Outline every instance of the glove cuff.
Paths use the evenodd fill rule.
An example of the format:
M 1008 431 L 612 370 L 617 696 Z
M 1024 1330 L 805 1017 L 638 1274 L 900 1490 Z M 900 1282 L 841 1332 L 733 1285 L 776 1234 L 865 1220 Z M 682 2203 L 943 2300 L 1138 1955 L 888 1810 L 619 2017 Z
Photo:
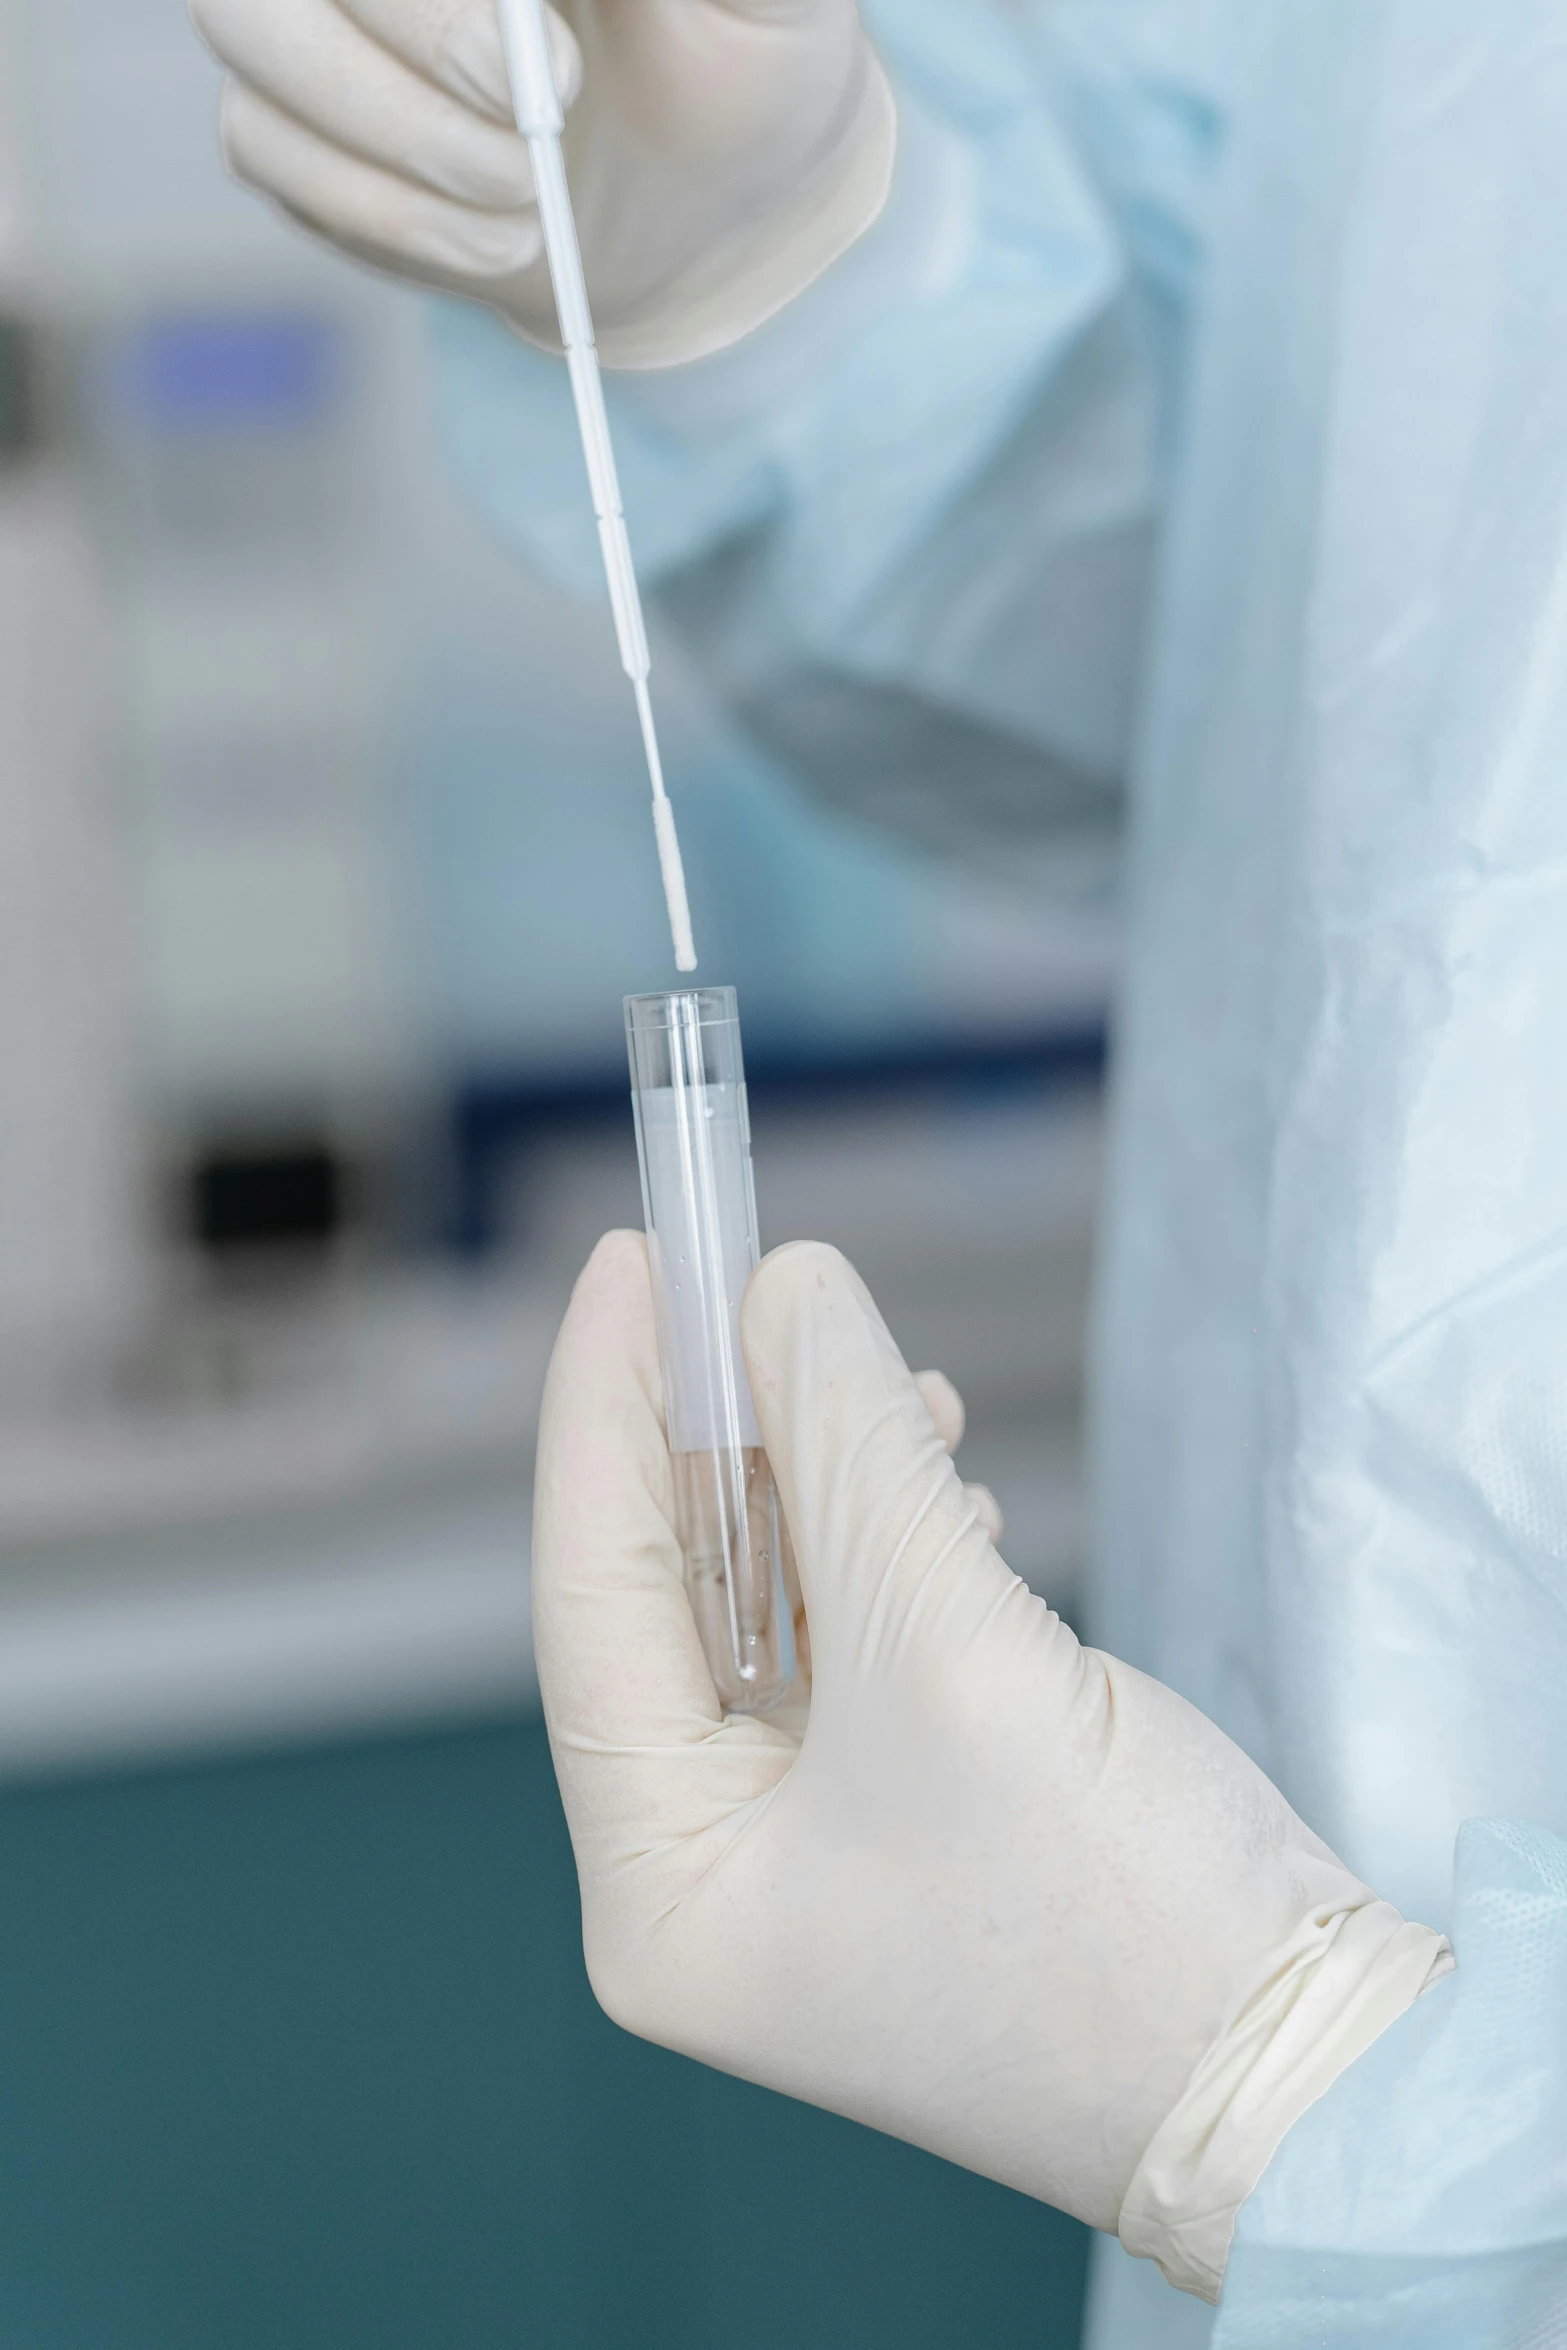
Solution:
M 1370 1900 L 1356 1908 L 1310 1912 L 1243 1989 L 1218 2036 L 1200 2059 L 1181 2097 L 1145 2151 L 1122 2204 L 1117 2233 L 1129 2254 L 1154 2259 L 1169 2284 L 1214 2304 L 1218 2300 L 1237 2214 L 1289 2129 L 1359 2055 L 1455 1963 L 1447 1938 L 1405 1920 L 1389 1903 Z

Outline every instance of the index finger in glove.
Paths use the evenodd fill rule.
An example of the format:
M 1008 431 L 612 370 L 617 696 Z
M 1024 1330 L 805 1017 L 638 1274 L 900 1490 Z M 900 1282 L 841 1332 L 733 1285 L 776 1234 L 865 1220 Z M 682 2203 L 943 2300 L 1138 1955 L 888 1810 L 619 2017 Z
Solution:
M 961 1394 L 946 1374 L 935 1368 L 914 1373 L 914 1383 L 929 1414 L 944 1448 L 950 1454 L 955 1454 L 963 1439 L 966 1426 L 966 1410 Z
M 939 1620 L 959 1639 L 1019 1587 L 988 1544 L 989 1513 L 966 1493 L 946 1449 L 955 1436 L 955 1391 L 940 1392 L 912 1377 L 862 1281 L 838 1251 L 820 1243 L 795 1243 L 772 1253 L 753 1276 L 744 1300 L 742 1330 L 754 1402 L 793 1542 L 811 1631 L 816 1680 L 844 1648 L 860 1656 L 902 1649 L 917 1625 Z
M 510 80 L 495 0 L 338 0 L 338 4 L 377 41 L 452 95 L 510 125 L 515 121 Z M 574 36 L 556 10 L 546 6 L 545 14 L 557 87 L 563 104 L 570 106 L 581 83 L 581 56 Z
M 344 153 L 465 204 L 500 210 L 532 204 L 534 188 L 527 150 L 516 130 L 431 83 L 412 62 L 382 44 L 329 0 L 191 0 L 195 24 L 244 89 Z

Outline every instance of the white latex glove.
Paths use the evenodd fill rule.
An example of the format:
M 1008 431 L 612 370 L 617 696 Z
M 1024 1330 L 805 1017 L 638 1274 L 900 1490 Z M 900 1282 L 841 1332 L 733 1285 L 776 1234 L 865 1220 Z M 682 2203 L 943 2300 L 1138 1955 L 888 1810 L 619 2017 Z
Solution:
M 882 207 L 896 140 L 893 102 L 850 0 L 572 0 L 570 23 L 551 15 L 558 83 L 570 108 L 564 146 L 600 351 L 609 365 L 655 365 L 698 356 L 736 338 L 791 298 L 851 243 Z M 559 347 L 526 148 L 516 131 L 494 0 L 190 0 L 195 25 L 229 71 L 223 104 L 223 146 L 231 170 L 306 226 L 368 263 L 493 304 L 534 341 Z
M 1164 1687 L 1088 1649 L 1005 1566 L 865 1288 L 836 1251 L 799 1243 L 766 1259 L 744 1301 L 743 1334 L 755 1404 L 791 1533 L 809 1627 L 814 1686 L 775 1721 L 722 1718 L 682 1586 L 645 1249 L 638 1235 L 603 1241 L 578 1284 L 550 1370 L 540 1434 L 534 1570 L 535 1639 L 549 1728 L 579 1869 L 587 1966 L 597 1997 L 625 2028 L 732 2072 L 877 2126 L 1113 2230 L 1190 2290 L 1216 2295 L 1235 2213 L 1291 2120 L 1449 1963 L 1443 1941 L 1376 1900 L 1299 1821 L 1270 1782 L 1206 1719 Z

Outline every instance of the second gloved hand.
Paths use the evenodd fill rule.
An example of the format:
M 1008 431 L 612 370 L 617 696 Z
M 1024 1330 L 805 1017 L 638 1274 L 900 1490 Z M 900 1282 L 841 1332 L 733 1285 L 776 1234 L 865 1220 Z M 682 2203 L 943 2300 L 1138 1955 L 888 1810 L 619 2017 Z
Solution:
M 564 148 L 601 352 L 608 365 L 657 365 L 698 356 L 733 340 L 796 294 L 873 220 L 886 194 L 895 139 L 893 102 L 850 0 L 572 0 L 569 18 L 549 12 L 558 84 L 569 110 Z M 190 0 L 195 24 L 228 70 L 223 109 L 224 152 L 235 174 L 346 251 L 383 268 L 491 303 L 534 340 L 556 347 L 556 326 L 525 144 L 516 134 L 495 0 Z
M 548 1721 L 581 1878 L 586 1959 L 600 2001 L 629 2030 L 886 2130 L 1120 2233 L 1190 2291 L 1216 2294 L 1236 2210 L 1292 2120 L 1448 1963 L 1443 1941 L 1378 1901 L 1306 1828 L 1263 1774 L 1207 1720 L 1163 1686 L 1089 1649 L 1006 1568 L 865 1288 L 838 1254 L 808 1243 L 777 1251 L 752 1278 L 742 1322 L 753 1396 L 795 1549 L 810 1638 L 811 1689 L 776 1720 L 723 1719 L 683 1589 L 645 1249 L 626 1233 L 603 1242 L 577 1287 L 550 1373 L 541 1430 L 534 1572 L 535 1636 Z

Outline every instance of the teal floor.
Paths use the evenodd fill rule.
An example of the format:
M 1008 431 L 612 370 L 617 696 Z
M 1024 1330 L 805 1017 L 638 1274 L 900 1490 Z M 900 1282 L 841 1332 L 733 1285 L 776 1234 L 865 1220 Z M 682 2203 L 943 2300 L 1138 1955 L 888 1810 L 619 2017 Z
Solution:
M 593 2005 L 581 1968 L 570 1857 L 540 1727 L 529 1724 L 0 1793 L 0 2350 L 720 2350 L 729 2350 L 1072 2350 L 1078 2330 L 1085 2238 L 1056 2214 L 890 2141 L 645 2047 L 609 2026 Z

